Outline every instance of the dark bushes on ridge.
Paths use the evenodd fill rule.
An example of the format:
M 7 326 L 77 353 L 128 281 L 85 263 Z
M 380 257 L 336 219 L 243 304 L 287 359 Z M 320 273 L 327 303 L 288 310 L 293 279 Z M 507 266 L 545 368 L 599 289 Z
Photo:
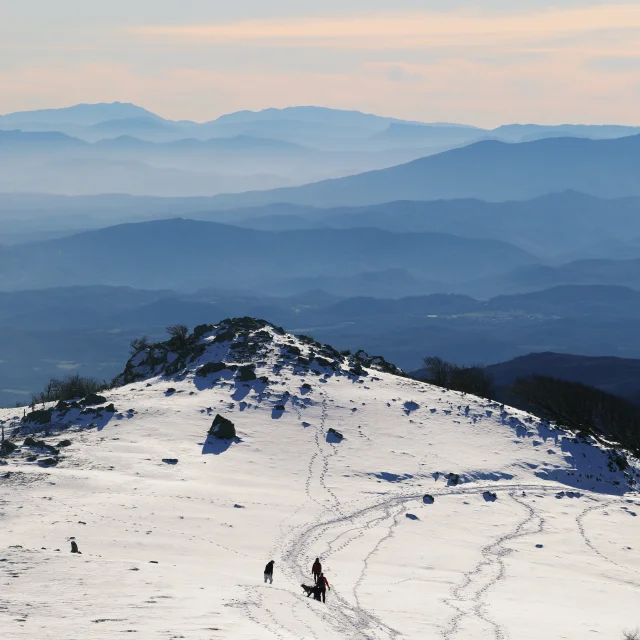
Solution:
M 543 419 L 556 422 L 560 426 L 594 435 L 599 435 L 616 442 L 635 453 L 640 453 L 640 409 L 625 399 L 580 383 L 566 381 L 544 376 L 532 376 L 517 379 L 510 390 L 519 406 Z
M 78 374 L 74 374 L 61 379 L 57 378 L 52 378 L 42 392 L 33 396 L 32 405 L 48 402 L 65 401 L 87 396 L 104 390 L 108 388 L 107 383 L 90 377 L 83 377 Z
M 134 355 L 149 348 L 152 344 L 147 336 L 141 336 L 143 337 L 133 339 L 130 343 L 130 354 Z
M 170 337 L 169 343 L 179 349 L 183 348 L 186 344 L 189 332 L 189 328 L 183 324 L 178 324 L 174 325 L 167 326 L 167 332 Z
M 466 367 L 447 362 L 438 357 L 426 357 L 424 361 L 426 374 L 426 381 L 437 386 L 492 399 L 494 393 L 492 376 L 480 365 L 475 365 Z

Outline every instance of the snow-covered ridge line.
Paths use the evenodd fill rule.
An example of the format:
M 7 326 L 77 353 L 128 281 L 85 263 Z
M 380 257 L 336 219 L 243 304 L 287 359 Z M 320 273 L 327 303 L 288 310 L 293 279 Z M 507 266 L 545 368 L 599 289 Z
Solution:
M 278 358 L 284 364 L 292 364 L 302 368 L 310 368 L 318 372 L 325 369 L 345 370 L 354 375 L 363 375 L 364 367 L 402 376 L 402 371 L 379 356 L 371 357 L 361 350 L 352 355 L 349 351 L 339 352 L 330 346 L 316 341 L 306 336 L 295 336 L 266 321 L 247 317 L 224 320 L 215 325 L 199 325 L 192 332 L 173 337 L 168 341 L 145 346 L 130 359 L 122 375 L 116 379 L 117 383 L 125 384 L 147 377 L 158 376 L 185 375 L 204 365 L 227 363 L 236 369 L 239 365 L 254 366 L 266 358 Z
M 135 631 L 138 638 L 166 637 L 263 639 L 467 639 L 615 638 L 638 622 L 631 618 L 640 585 L 640 553 L 636 550 L 640 505 L 633 480 L 640 477 L 639 463 L 584 437 L 554 428 L 519 410 L 413 380 L 381 359 L 342 352 L 258 320 L 244 318 L 177 332 L 167 342 L 140 346 L 115 386 L 100 396 L 45 406 L 45 421 L 36 422 L 15 409 L 0 410 L 0 417 L 16 447 L 0 469 L 0 513 L 3 517 L 0 586 L 6 596 L 0 607 L 0 624 L 12 639 L 111 638 Z M 306 598 L 300 587 L 318 555 L 332 586 L 326 606 Z M 235 437 L 208 435 L 218 415 L 234 424 Z M 262 570 L 269 559 L 277 561 L 273 585 L 263 583 Z M 83 555 L 68 555 L 68 537 L 75 536 Z M 571 586 L 559 598 L 558 585 Z M 49 588 L 53 575 L 60 589 Z

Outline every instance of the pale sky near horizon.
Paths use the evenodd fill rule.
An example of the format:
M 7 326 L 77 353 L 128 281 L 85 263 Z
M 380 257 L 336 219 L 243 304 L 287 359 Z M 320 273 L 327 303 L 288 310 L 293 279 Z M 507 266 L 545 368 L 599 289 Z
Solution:
M 351 109 L 423 121 L 452 121 L 487 126 L 510 122 L 560 123 L 565 122 L 640 124 L 640 4 L 600 0 L 510 0 L 325 0 L 318 2 L 295 0 L 0 0 L 0 112 L 67 106 L 78 102 L 131 101 L 169 118 L 205 121 L 234 110 L 312 104 Z

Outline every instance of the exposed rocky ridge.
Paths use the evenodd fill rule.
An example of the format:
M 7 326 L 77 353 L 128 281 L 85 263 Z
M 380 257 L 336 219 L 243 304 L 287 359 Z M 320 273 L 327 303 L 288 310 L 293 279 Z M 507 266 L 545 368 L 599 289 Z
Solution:
M 141 348 L 129 359 L 122 374 L 115 379 L 111 392 L 66 402 L 51 403 L 11 421 L 10 437 L 1 455 L 27 456 L 27 462 L 43 463 L 27 445 L 7 451 L 19 438 L 38 434 L 42 437 L 58 436 L 67 430 L 102 429 L 113 419 L 118 422 L 136 417 L 137 409 L 122 410 L 122 398 L 131 392 L 142 401 L 146 399 L 145 389 L 160 384 L 166 397 L 183 394 L 192 396 L 208 389 L 235 401 L 251 395 L 271 413 L 271 418 L 280 418 L 290 407 L 298 412 L 311 406 L 320 406 L 323 394 L 312 381 L 342 385 L 341 380 L 367 390 L 374 388 L 416 386 L 415 393 L 424 393 L 429 385 L 409 380 L 402 371 L 382 358 L 359 352 L 338 351 L 307 336 L 287 334 L 282 328 L 265 321 L 244 317 L 195 327 L 190 334 L 186 328 L 165 341 L 152 344 L 140 341 Z M 450 408 L 444 415 L 455 414 L 454 424 L 464 420 L 476 422 L 478 417 L 470 407 L 477 403 L 489 407 L 485 416 L 500 415 L 502 425 L 528 438 L 552 438 L 568 451 L 580 450 L 580 456 L 597 459 L 597 472 L 586 474 L 597 482 L 611 483 L 618 488 L 634 488 L 638 480 L 636 461 L 607 443 L 582 434 L 560 429 L 520 412 L 471 396 L 451 392 Z M 427 409 L 411 399 L 402 402 L 403 414 L 414 424 L 421 414 L 432 415 L 437 409 Z M 324 435 L 330 444 L 355 435 L 350 421 L 339 429 L 329 428 Z M 448 479 L 448 484 L 454 486 L 460 481 L 473 482 L 476 475 L 439 470 L 438 475 Z M 567 460 L 574 460 L 578 476 L 585 473 L 584 465 L 576 460 L 577 452 L 572 452 Z M 556 475 L 552 464 L 548 472 L 540 469 L 535 475 L 552 478 Z M 217 417 L 225 421 L 234 411 L 232 401 L 231 411 Z M 224 438 L 236 437 L 230 430 L 223 433 Z M 52 451 L 42 447 L 40 453 L 51 455 Z M 56 449 L 55 462 L 64 459 Z M 354 389 L 348 395 L 354 398 L 359 393 Z M 568 471 L 565 479 L 574 475 L 574 471 Z M 205 413 L 214 417 L 210 406 Z M 351 415 L 359 409 L 353 406 Z
M 371 356 L 361 350 L 353 354 L 347 351 L 340 352 L 307 336 L 287 334 L 284 329 L 263 320 L 246 317 L 225 320 L 215 325 L 209 324 L 196 326 L 192 333 L 183 338 L 177 337 L 147 346 L 133 355 L 128 362 L 123 373 L 115 379 L 115 385 L 123 385 L 157 376 L 181 378 L 189 374 L 204 377 L 227 370 L 235 373 L 244 383 L 256 378 L 256 369 L 265 358 L 276 355 L 280 366 L 300 370 L 308 370 L 319 375 L 323 373 L 332 373 L 360 377 L 377 371 L 398 375 L 404 375 L 400 369 L 379 356 Z

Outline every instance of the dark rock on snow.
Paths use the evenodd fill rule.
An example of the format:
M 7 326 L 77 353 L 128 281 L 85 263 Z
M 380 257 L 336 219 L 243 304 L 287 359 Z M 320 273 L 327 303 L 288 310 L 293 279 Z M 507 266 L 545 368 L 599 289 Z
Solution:
M 0 446 L 0 455 L 4 456 L 9 455 L 18 448 L 16 444 L 8 440 L 3 440 Z
M 96 405 L 106 403 L 107 400 L 106 397 L 93 393 L 91 393 L 86 396 L 80 401 L 82 405 Z
M 38 462 L 39 465 L 46 467 L 56 466 L 58 463 L 58 459 L 56 458 L 46 458 L 39 461 Z
M 217 373 L 227 368 L 227 365 L 223 362 L 212 362 L 201 366 L 197 370 L 195 375 L 198 377 L 205 377 L 211 374 Z
M 53 413 L 53 407 L 50 408 L 32 411 L 25 416 L 24 421 L 37 424 L 47 424 L 51 421 Z
M 219 414 L 217 414 L 214 419 L 211 427 L 209 430 L 208 434 L 220 439 L 231 439 L 236 437 L 236 433 L 234 423 Z

